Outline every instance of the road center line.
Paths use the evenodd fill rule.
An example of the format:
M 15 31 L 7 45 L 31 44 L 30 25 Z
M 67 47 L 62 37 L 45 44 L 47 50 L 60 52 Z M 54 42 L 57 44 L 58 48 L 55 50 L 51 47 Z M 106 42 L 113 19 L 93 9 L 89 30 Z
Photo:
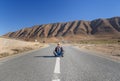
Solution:
M 54 68 L 54 73 L 60 73 L 60 58 L 58 56 L 56 59 L 55 70 Z
M 56 80 L 51 80 L 54 81 L 60 81 L 60 79 L 54 79 Z
M 54 71 L 54 72 L 53 80 L 51 81 L 60 81 L 59 77 L 58 76 L 60 73 L 60 57 L 57 57 L 56 60 Z

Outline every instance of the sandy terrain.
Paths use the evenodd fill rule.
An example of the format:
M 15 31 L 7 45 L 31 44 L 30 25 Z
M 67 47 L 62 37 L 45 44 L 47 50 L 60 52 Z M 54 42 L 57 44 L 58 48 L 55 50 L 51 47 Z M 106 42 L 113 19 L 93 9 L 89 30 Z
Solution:
M 35 49 L 46 46 L 45 44 L 42 44 L 38 42 L 28 42 L 17 40 L 12 39 L 0 38 L 0 58 L 3 57 L 10 56 L 11 55 L 20 53 L 26 51 Z
M 77 47 L 78 45 L 80 49 L 89 50 L 87 51 L 97 52 L 94 54 L 98 54 L 102 55 L 107 56 L 116 60 L 120 60 L 120 44 L 76 44 Z

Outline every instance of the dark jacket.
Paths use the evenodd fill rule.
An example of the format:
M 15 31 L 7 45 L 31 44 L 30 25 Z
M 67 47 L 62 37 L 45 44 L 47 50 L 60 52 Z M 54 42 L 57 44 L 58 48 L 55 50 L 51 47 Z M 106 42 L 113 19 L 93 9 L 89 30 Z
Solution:
M 58 47 L 55 48 L 55 52 L 59 52 L 58 51 L 59 47 L 61 49 L 61 52 L 64 52 L 63 48 L 61 47 L 56 46 Z

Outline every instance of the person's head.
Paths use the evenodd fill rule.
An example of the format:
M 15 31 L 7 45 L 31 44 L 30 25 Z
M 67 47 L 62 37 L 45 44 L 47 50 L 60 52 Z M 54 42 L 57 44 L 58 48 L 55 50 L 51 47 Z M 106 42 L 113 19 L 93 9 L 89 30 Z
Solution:
M 58 43 L 57 46 L 60 46 L 60 43 Z

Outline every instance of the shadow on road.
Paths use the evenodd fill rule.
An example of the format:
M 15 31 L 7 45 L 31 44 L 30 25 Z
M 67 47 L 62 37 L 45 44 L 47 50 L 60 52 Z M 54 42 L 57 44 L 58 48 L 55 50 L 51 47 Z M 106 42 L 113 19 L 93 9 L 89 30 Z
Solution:
M 33 57 L 40 58 L 57 58 L 54 56 L 35 56 Z

